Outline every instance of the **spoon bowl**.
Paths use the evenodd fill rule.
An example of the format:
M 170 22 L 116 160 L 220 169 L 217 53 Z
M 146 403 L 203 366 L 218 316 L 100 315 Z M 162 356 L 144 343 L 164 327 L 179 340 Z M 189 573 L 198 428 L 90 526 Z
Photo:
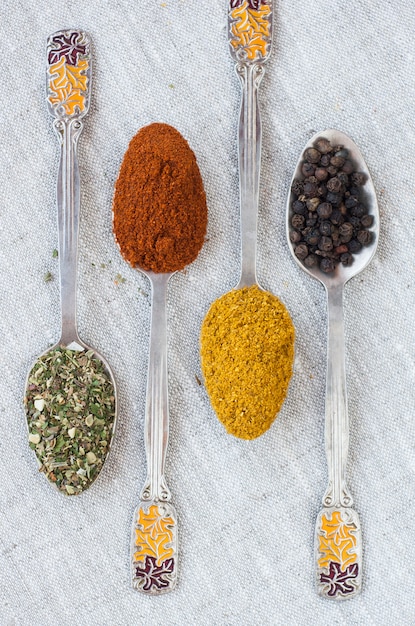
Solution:
M 290 185 L 290 191 L 288 197 L 286 209 L 286 225 L 287 239 L 290 251 L 295 261 L 305 272 L 328 288 L 338 285 L 344 285 L 352 278 L 361 272 L 370 262 L 375 254 L 378 243 L 379 227 L 379 215 L 378 204 L 375 190 L 371 176 L 365 161 L 358 147 L 352 139 L 344 133 L 335 129 L 328 129 L 314 135 L 305 146 L 297 163 Z M 365 175 L 365 182 L 361 189 L 362 199 L 368 209 L 368 213 L 373 216 L 374 220 L 371 230 L 374 235 L 371 244 L 363 247 L 361 251 L 355 255 L 352 266 L 343 266 L 340 262 L 332 273 L 326 274 L 318 267 L 307 268 L 297 257 L 294 252 L 294 247 L 290 239 L 292 208 L 292 203 L 295 199 L 292 187 L 294 180 L 303 178 L 301 171 L 304 152 L 309 148 L 313 147 L 318 138 L 325 138 L 333 145 L 341 145 L 348 150 L 350 159 L 353 163 L 355 170 Z
M 117 422 L 117 416 L 118 398 L 117 387 L 115 379 L 111 369 L 106 359 L 94 348 L 90 347 L 77 336 L 69 341 L 62 341 L 62 338 L 56 343 L 42 353 L 32 364 L 28 372 L 25 383 L 25 398 L 29 390 L 29 380 L 36 364 L 43 358 L 57 349 L 60 348 L 77 352 L 93 352 L 93 358 L 100 361 L 103 364 L 105 372 L 110 380 L 113 390 L 115 413 L 112 423 L 111 432 L 108 444 L 107 451 L 105 455 L 104 463 L 107 461 L 110 454 L 116 428 Z M 102 473 L 102 467 L 95 478 L 89 482 L 88 489 L 97 482 Z M 30 436 L 30 426 L 27 418 L 26 423 L 27 435 Z M 36 459 L 39 469 L 43 466 L 36 454 Z M 51 482 L 52 485 L 57 491 L 62 492 L 55 483 Z

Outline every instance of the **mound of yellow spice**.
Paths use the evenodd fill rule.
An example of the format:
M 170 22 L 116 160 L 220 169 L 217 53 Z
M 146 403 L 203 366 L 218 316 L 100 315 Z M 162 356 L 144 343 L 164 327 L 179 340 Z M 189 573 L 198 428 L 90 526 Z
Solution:
M 254 286 L 228 292 L 212 304 L 203 322 L 201 334 L 201 362 L 205 385 L 217 416 L 230 434 L 243 439 L 253 439 L 261 435 L 271 426 L 285 399 L 292 374 L 295 332 L 289 313 L 281 301 L 275 296 Z

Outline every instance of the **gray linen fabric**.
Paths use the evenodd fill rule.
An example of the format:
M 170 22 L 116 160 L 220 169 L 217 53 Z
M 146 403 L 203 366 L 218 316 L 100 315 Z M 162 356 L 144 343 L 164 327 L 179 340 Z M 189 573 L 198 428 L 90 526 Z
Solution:
M 413 247 L 415 191 L 414 163 L 415 23 L 412 0 L 279 1 L 276 8 L 274 49 L 261 88 L 263 150 L 258 245 L 258 271 L 262 284 L 286 302 L 297 328 L 295 373 L 281 415 L 269 431 L 253 443 L 228 437 L 213 413 L 200 379 L 198 344 L 200 326 L 211 302 L 236 284 L 239 272 L 239 221 L 236 135 L 240 90 L 227 49 L 226 0 L 105 1 L 3 0 L 0 9 L 0 269 L 1 275 L 0 480 L 0 624 L 10 626 L 185 624 L 210 625 L 352 625 L 415 624 L 415 546 L 414 309 L 415 269 Z M 145 477 L 143 422 L 150 311 L 148 282 L 121 259 L 111 233 L 111 204 L 114 182 L 129 140 L 141 126 L 159 120 L 177 127 L 196 153 L 206 188 L 209 211 L 208 239 L 196 262 L 172 279 L 169 294 L 169 365 L 171 428 L 167 475 L 180 523 L 180 581 L 174 594 L 148 599 L 130 589 L 128 556 L 132 515 Z M 377 257 L 368 269 L 346 287 L 347 366 L 351 436 L 349 482 L 362 523 L 364 542 L 364 585 L 361 597 L 338 604 L 317 597 L 314 589 L 313 538 L 315 521 L 327 479 L 324 445 L 326 314 L 324 290 L 293 263 L 284 238 L 284 206 L 292 170 L 304 144 L 315 131 L 336 127 L 353 137 L 365 156 L 379 194 L 382 228 Z M 45 105 L 45 41 L 57 29 L 73 27 L 85 28 L 92 36 L 94 61 L 92 104 L 79 145 L 82 190 L 78 307 L 80 336 L 107 357 L 121 389 L 119 427 L 112 455 L 98 484 L 79 498 L 63 498 L 43 478 L 28 447 L 22 399 L 26 374 L 35 357 L 58 339 L 60 323 L 57 261 L 51 254 L 57 243 L 55 192 L 59 149 Z M 46 271 L 54 275 L 52 282 L 44 282 Z M 127 281 L 115 285 L 119 272 Z

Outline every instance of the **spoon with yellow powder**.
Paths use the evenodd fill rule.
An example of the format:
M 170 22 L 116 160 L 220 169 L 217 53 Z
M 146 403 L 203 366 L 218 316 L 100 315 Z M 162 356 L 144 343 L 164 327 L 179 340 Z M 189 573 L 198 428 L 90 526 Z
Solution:
M 217 416 L 230 434 L 243 439 L 253 439 L 264 433 L 274 421 L 285 399 L 291 377 L 294 354 L 294 328 L 288 311 L 279 299 L 259 286 L 256 274 L 256 247 L 261 145 L 261 124 L 258 100 L 258 88 L 264 73 L 264 65 L 270 55 L 272 30 L 272 2 L 261 0 L 230 0 L 228 18 L 231 54 L 236 63 L 236 70 L 241 82 L 243 91 L 239 124 L 239 155 L 242 265 L 240 281 L 235 289 L 221 297 L 212 304 L 203 322 L 201 333 L 201 362 L 205 385 Z
M 329 129 L 312 137 L 302 153 L 315 169 L 327 190 L 337 188 L 337 193 L 329 193 L 321 203 L 321 195 L 326 194 L 323 186 L 313 188 L 314 182 L 303 184 L 304 160 L 300 158 L 293 176 L 291 191 L 287 204 L 287 236 L 291 252 L 298 265 L 312 277 L 322 283 L 326 290 L 328 311 L 328 333 L 325 436 L 329 481 L 323 500 L 323 507 L 316 522 L 316 574 L 318 591 L 321 595 L 339 600 L 350 598 L 360 592 L 362 576 L 362 542 L 359 516 L 352 507 L 353 501 L 346 480 L 346 470 L 349 440 L 345 361 L 343 302 L 344 285 L 368 265 L 376 250 L 379 231 L 379 215 L 376 194 L 368 168 L 356 144 L 345 134 L 337 130 Z M 308 256 L 330 260 L 335 266 L 331 271 L 327 271 L 327 265 L 318 265 L 313 258 L 307 264 L 307 258 L 295 246 L 293 232 L 294 211 L 299 208 L 293 192 L 302 184 L 303 199 L 313 210 L 310 215 L 319 215 L 328 208 L 332 214 L 322 222 L 320 229 L 329 225 L 331 229 L 330 241 L 335 241 L 340 233 L 340 246 L 325 252 L 328 236 L 320 237 L 317 253 L 312 252 L 309 237 Z M 335 155 L 330 161 L 332 168 L 329 179 L 322 170 L 324 161 L 333 146 Z M 345 226 L 354 231 L 360 241 L 366 241 L 368 245 L 353 247 L 351 234 Z M 349 248 L 348 256 L 336 260 L 336 251 Z M 347 191 L 350 178 L 353 185 L 365 181 L 361 188 L 352 187 Z M 371 233 L 363 228 L 365 224 L 371 224 Z M 307 199 L 315 191 L 320 195 L 316 198 Z M 313 199 L 318 207 L 313 208 Z

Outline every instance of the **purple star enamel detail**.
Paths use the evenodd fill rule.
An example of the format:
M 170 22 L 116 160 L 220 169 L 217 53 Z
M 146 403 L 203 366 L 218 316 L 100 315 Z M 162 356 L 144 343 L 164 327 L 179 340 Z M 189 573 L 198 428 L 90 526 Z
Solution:
M 342 571 L 339 563 L 334 562 L 330 562 L 329 573 L 327 574 L 322 573 L 320 576 L 320 581 L 329 585 L 328 596 L 333 597 L 339 593 L 345 595 L 355 592 L 355 586 L 349 582 L 358 577 L 359 569 L 357 563 L 349 565 L 344 572 Z
M 67 37 L 62 34 L 58 35 L 52 39 L 52 43 L 55 47 L 49 52 L 48 59 L 48 63 L 51 65 L 58 62 L 64 56 L 67 63 L 72 66 L 76 66 L 78 61 L 78 55 L 86 55 L 86 45 L 78 44 L 79 32 L 73 32 Z
M 158 566 L 155 557 L 146 556 L 144 563 L 136 566 L 136 577 L 143 580 L 142 591 L 159 590 L 168 587 L 171 583 L 170 579 L 165 575 L 171 575 L 174 571 L 174 558 L 167 559 Z

